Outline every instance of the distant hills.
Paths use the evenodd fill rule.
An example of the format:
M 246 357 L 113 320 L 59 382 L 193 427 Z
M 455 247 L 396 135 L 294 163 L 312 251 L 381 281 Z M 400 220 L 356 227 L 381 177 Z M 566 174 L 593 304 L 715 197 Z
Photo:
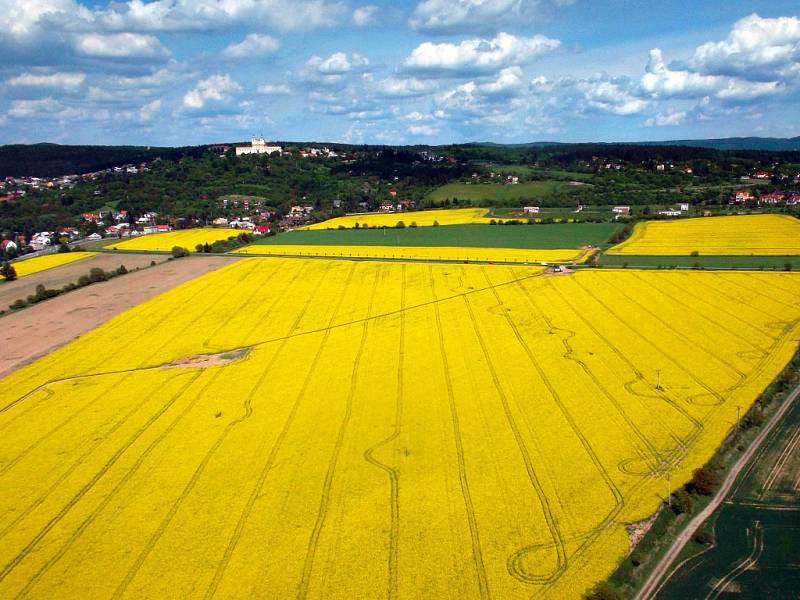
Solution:
M 207 146 L 169 147 L 75 145 L 62 145 L 47 143 L 26 145 L 10 145 L 0 146 L 0 179 L 9 176 L 52 177 L 96 171 L 125 164 L 134 164 L 151 160 L 157 157 L 168 159 L 202 153 Z M 674 149 L 682 147 L 712 151 L 743 152 L 753 151 L 760 152 L 800 151 L 800 138 L 735 137 L 716 139 L 652 141 L 632 143 L 569 143 L 546 141 L 516 144 L 501 144 L 489 142 L 478 142 L 438 146 L 393 146 L 396 150 L 404 149 L 412 152 L 427 149 L 449 153 L 462 148 L 461 154 L 473 154 L 473 158 L 479 158 L 480 147 L 492 154 L 507 154 L 503 149 L 519 154 L 527 149 L 552 148 L 596 151 L 600 153 L 607 147 L 611 153 L 628 152 L 624 149 L 639 148 L 638 155 L 647 148 L 658 147 L 661 153 L 675 154 Z M 330 146 L 347 150 L 365 149 L 370 146 L 330 143 Z M 280 142 L 286 144 L 302 146 L 307 144 L 322 145 L 317 142 Z

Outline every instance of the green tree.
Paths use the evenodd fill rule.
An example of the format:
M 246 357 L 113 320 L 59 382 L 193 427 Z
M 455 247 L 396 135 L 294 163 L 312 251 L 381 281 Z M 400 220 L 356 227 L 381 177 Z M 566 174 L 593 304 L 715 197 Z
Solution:
M 0 267 L 0 273 L 6 281 L 12 281 L 16 279 L 17 275 L 16 271 L 13 265 L 7 261 L 2 262 L 2 267 Z

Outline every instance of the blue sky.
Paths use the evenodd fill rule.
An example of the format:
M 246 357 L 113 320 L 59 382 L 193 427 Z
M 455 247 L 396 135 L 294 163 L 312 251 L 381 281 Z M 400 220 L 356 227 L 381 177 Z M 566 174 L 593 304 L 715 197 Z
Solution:
M 177 145 L 246 140 L 254 132 L 270 139 L 400 144 L 411 143 L 566 141 L 631 141 L 756 135 L 785 137 L 800 135 L 800 12 L 796 1 L 677 1 L 657 3 L 583 0 L 424 0 L 401 2 L 334 0 L 133 0 L 118 2 L 79 0 L 0 0 L 0 143 L 34 142 Z

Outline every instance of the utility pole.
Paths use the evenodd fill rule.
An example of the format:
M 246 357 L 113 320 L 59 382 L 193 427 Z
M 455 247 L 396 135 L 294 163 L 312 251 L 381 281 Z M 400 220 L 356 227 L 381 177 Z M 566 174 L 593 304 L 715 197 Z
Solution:
M 667 479 L 668 495 L 667 493 L 668 501 L 668 507 L 672 508 L 671 507 L 671 472 L 667 470 Z
M 662 389 L 660 383 L 660 377 L 661 369 L 657 369 L 657 384 L 656 388 L 657 390 L 661 390 Z
M 737 410 L 736 429 L 736 435 L 738 438 L 740 426 L 740 411 L 741 407 L 742 406 L 738 405 L 736 406 Z

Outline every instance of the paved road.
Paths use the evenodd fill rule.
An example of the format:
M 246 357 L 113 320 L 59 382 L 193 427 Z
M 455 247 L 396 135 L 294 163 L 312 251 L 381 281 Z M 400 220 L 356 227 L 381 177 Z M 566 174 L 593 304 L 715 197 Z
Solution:
M 747 465 L 766 438 L 800 394 L 800 385 L 798 385 L 784 401 L 782 405 L 769 421 L 750 446 L 734 465 L 711 502 L 691 520 L 675 540 L 669 550 L 663 557 L 635 596 L 635 600 L 650 600 L 654 598 L 659 590 L 668 570 L 687 543 L 701 524 L 706 521 L 725 499 L 741 471 Z

